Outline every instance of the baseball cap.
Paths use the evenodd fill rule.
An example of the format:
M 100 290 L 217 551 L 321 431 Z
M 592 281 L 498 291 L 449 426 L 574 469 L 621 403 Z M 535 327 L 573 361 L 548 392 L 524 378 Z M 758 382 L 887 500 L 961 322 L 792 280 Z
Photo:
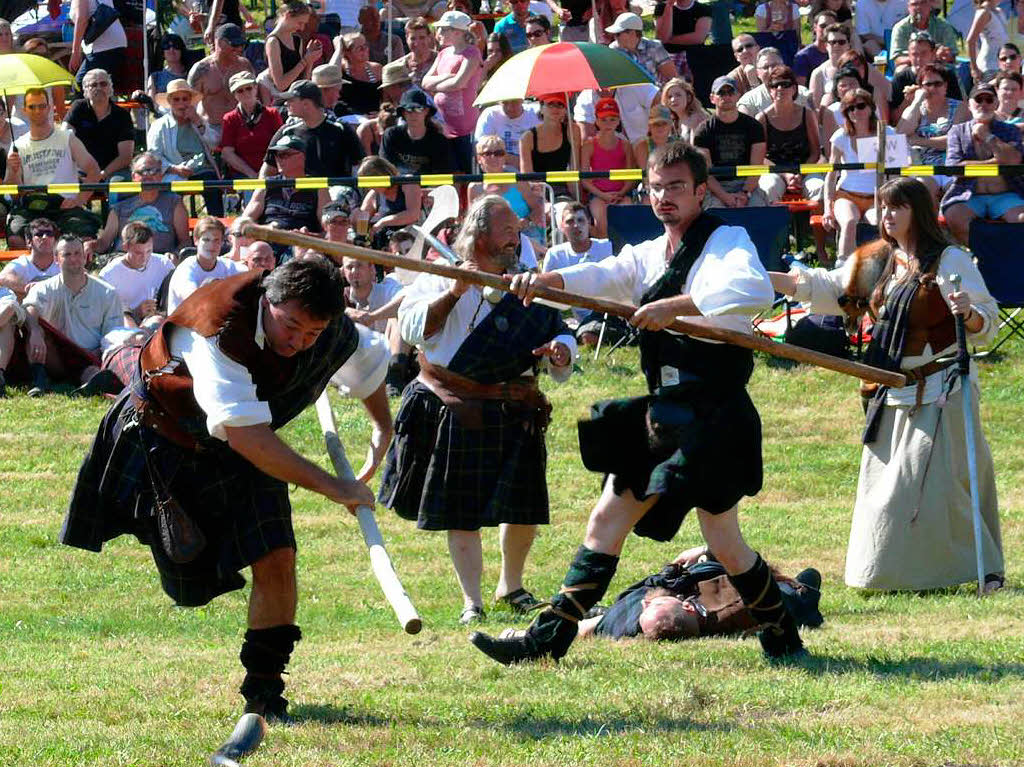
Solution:
M 447 11 L 435 22 L 434 26 L 439 28 L 446 27 L 469 31 L 472 25 L 472 20 L 470 16 L 460 11 Z
M 631 12 L 623 12 L 618 15 L 612 25 L 605 28 L 605 31 L 611 34 L 615 34 L 626 31 L 638 31 L 642 33 L 644 28 L 643 22 L 640 16 Z
M 620 110 L 618 105 L 614 98 L 605 97 L 599 100 L 595 106 L 595 113 L 598 118 L 602 117 L 613 116 L 617 117 L 621 116 Z
M 731 87 L 733 90 L 738 91 L 738 85 L 735 79 L 727 76 L 720 76 L 714 80 L 711 91 L 714 94 L 718 94 L 721 89 L 725 87 Z
M 246 39 L 242 30 L 237 24 L 231 23 L 224 23 L 216 28 L 215 39 L 224 39 L 234 46 L 242 46 L 246 45 Z
M 347 218 L 351 218 L 351 206 L 347 201 L 341 200 L 337 200 L 324 205 L 321 216 L 322 220 L 330 221 L 340 217 Z
M 550 93 L 537 97 L 537 101 L 542 104 L 550 102 L 556 102 L 560 103 L 564 106 L 567 106 L 567 101 L 564 93 Z
M 251 85 L 256 87 L 257 83 L 254 75 L 248 71 L 234 73 L 229 79 L 229 90 L 233 93 L 238 89 L 242 87 Z
M 314 83 L 308 80 L 302 79 L 293 82 L 289 89 L 280 95 L 286 101 L 297 98 L 306 99 L 313 101 L 319 106 L 322 106 L 322 95 L 319 87 Z
M 970 93 L 970 98 L 973 99 L 978 95 L 982 93 L 987 93 L 995 97 L 997 97 L 995 86 L 990 83 L 980 83 L 973 88 Z
M 648 123 L 663 122 L 674 123 L 673 115 L 669 107 L 664 105 L 656 104 L 651 107 L 649 112 Z
M 268 148 L 268 153 L 275 153 L 278 151 L 292 151 L 305 152 L 307 148 L 307 143 L 301 136 L 294 134 L 284 134 L 279 137 L 275 143 Z

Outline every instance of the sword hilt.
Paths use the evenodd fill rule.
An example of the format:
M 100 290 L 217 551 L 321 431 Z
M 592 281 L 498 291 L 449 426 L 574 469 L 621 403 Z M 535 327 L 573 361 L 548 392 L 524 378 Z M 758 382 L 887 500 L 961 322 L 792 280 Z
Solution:
M 955 314 L 956 328 L 956 333 L 958 345 L 958 351 L 957 360 L 959 373 L 964 376 L 969 375 L 970 357 L 966 336 L 966 330 L 965 317 L 960 314 Z M 955 273 L 949 275 L 949 280 L 954 292 L 960 292 L 962 280 L 960 274 Z

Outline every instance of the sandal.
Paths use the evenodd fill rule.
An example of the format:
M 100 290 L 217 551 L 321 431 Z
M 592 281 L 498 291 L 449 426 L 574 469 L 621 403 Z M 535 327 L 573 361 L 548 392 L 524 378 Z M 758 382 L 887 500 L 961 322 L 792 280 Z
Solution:
M 460 615 L 459 622 L 460 625 L 467 625 L 484 622 L 486 615 L 484 609 L 480 606 L 474 605 L 469 607 L 464 608 Z
M 516 590 L 496 599 L 495 602 L 507 604 L 515 614 L 526 614 L 542 604 L 535 596 L 522 587 Z

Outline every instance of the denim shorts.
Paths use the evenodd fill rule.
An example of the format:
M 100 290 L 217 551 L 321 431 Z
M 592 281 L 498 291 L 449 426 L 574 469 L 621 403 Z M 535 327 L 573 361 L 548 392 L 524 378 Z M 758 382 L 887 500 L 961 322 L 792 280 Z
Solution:
M 981 218 L 998 219 L 1013 208 L 1024 206 L 1024 198 L 1013 192 L 1006 192 L 995 194 L 973 194 L 966 202 L 969 208 Z

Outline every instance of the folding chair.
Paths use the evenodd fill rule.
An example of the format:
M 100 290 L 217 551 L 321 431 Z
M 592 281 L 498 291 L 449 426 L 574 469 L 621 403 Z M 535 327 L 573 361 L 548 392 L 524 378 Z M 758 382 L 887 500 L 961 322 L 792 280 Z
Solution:
M 976 258 L 978 267 L 989 291 L 999 304 L 1000 324 L 996 340 L 983 354 L 991 354 L 1012 337 L 1024 340 L 1024 320 L 1019 316 L 1024 306 L 1024 272 L 1020 267 L 1019 244 L 1024 234 L 1024 224 L 1014 224 L 976 220 L 971 223 L 969 233 L 969 246 Z

